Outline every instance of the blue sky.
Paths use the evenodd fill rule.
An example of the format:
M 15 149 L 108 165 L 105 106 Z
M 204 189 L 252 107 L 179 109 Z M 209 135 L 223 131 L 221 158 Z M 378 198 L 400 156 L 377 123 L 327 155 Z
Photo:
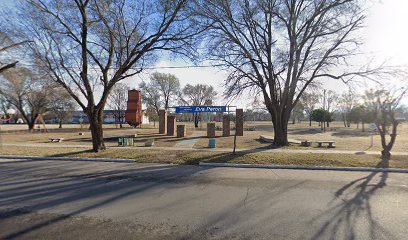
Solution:
M 377 62 L 387 61 L 391 65 L 408 65 L 408 0 L 383 0 L 377 2 L 369 10 L 366 23 L 366 29 L 364 29 L 363 34 L 365 41 L 364 51 L 368 53 L 370 56 L 374 56 Z M 190 68 L 188 69 L 158 69 L 157 71 L 175 74 L 180 80 L 182 85 L 188 84 L 205 83 L 213 85 L 221 94 L 222 90 L 222 85 L 227 75 L 228 74 L 216 68 Z M 177 61 L 166 59 L 161 59 L 156 63 L 156 67 L 166 67 L 183 66 L 187 64 L 182 61 Z M 325 88 L 335 90 L 340 92 L 346 90 L 347 86 L 339 82 L 330 80 L 324 83 Z M 126 83 L 133 87 L 137 87 L 141 81 L 148 78 L 151 71 L 126 80 Z M 0 8 L 13 5 L 13 3 L 18 3 L 18 0 L 0 0 Z M 244 107 L 250 104 L 246 97 L 242 97 L 241 100 L 237 100 L 233 104 Z M 224 104 L 220 98 L 217 103 Z

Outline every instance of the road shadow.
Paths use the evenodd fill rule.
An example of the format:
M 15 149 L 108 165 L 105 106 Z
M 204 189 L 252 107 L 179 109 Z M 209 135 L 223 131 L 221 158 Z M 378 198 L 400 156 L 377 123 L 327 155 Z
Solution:
M 181 188 L 191 175 L 197 174 L 208 168 L 195 166 L 141 165 L 135 168 L 133 164 L 125 164 L 119 163 L 115 164 L 117 169 L 99 170 L 92 169 L 95 165 L 82 164 L 78 166 L 67 162 L 53 162 L 52 164 L 39 166 L 27 163 L 22 163 L 5 166 L 0 169 L 0 186 L 7 185 L 1 190 L 0 209 L 6 209 L 16 203 L 25 206 L 23 211 L 16 210 L 0 216 L 0 226 L 2 221 L 28 211 L 38 211 L 60 207 L 71 206 L 67 212 L 60 216 L 56 216 L 46 221 L 34 223 L 29 226 L 4 235 L 0 232 L 0 239 L 7 239 L 24 238 L 30 233 L 59 222 L 73 216 L 77 216 L 81 214 L 115 202 L 126 197 L 138 195 L 150 190 L 156 192 L 160 197 L 160 191 L 170 188 Z M 39 176 L 31 182 L 25 179 L 29 176 Z M 11 172 L 17 169 L 16 174 L 10 178 Z M 83 168 L 90 170 L 83 174 Z
M 323 219 L 327 219 L 319 229 L 310 239 L 335 239 L 339 238 L 350 239 L 358 239 L 359 237 L 358 233 L 361 231 L 359 224 L 365 221 L 368 228 L 368 239 L 397 239 L 394 234 L 385 228 L 384 226 L 374 219 L 371 203 L 371 199 L 379 191 L 387 185 L 386 183 L 388 176 L 388 172 L 372 172 L 366 176 L 352 181 L 343 186 L 334 193 L 334 197 L 329 204 L 330 208 L 313 219 L 312 222 Z M 377 167 L 385 167 L 389 165 L 388 160 L 380 160 Z

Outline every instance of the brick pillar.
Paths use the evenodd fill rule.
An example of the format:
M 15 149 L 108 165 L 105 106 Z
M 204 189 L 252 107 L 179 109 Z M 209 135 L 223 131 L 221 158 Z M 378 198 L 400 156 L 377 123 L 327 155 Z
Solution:
M 159 134 L 165 134 L 167 130 L 167 112 L 164 110 L 159 110 Z
M 186 125 L 177 125 L 177 138 L 180 138 L 185 137 L 186 133 Z
M 207 123 L 207 137 L 210 138 L 214 138 L 216 136 L 216 132 L 215 129 L 216 131 L 215 123 Z
M 174 116 L 168 116 L 167 119 L 167 135 L 169 136 L 173 136 L 175 135 L 176 121 L 176 117 Z
M 243 116 L 243 109 L 236 109 L 236 124 L 235 122 L 236 130 L 236 135 L 239 136 L 243 136 L 244 132 L 243 134 L 243 125 L 244 121 Z
M 230 116 L 228 115 L 223 115 L 222 119 L 222 123 L 223 137 L 227 137 L 230 136 Z

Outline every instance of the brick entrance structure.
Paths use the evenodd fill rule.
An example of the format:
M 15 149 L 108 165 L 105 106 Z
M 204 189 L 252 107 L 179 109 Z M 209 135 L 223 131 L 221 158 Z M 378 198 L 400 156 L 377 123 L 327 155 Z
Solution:
M 236 130 L 236 136 L 242 136 L 244 135 L 244 131 L 243 127 L 244 119 L 243 109 L 236 109 L 236 124 L 235 122 Z
M 186 125 L 182 124 L 183 125 L 177 125 L 177 138 L 181 138 L 186 136 Z
M 165 134 L 167 131 L 167 112 L 164 110 L 159 110 L 159 134 Z
M 207 137 L 210 138 L 214 138 L 216 135 L 216 128 L 215 123 L 207 123 Z
M 125 117 L 126 121 L 130 126 L 135 127 L 136 127 L 142 124 L 143 115 L 142 114 L 142 107 L 141 92 L 137 90 L 130 90 L 129 89 L 128 94 L 127 108 L 125 112 Z
M 230 136 L 230 116 L 228 115 L 223 115 L 222 120 L 222 125 L 223 137 L 227 137 Z
M 173 136 L 175 135 L 176 121 L 176 117 L 174 116 L 168 116 L 167 119 L 167 135 L 169 136 Z

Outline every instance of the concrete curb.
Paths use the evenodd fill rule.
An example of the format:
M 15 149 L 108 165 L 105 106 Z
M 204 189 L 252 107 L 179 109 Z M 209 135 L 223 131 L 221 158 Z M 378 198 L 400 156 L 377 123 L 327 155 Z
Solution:
M 36 160 L 40 161 L 41 160 L 50 160 L 69 161 L 82 161 L 101 162 L 109 162 L 128 163 L 133 163 L 136 161 L 129 159 L 121 159 L 101 158 L 79 158 L 59 157 L 44 157 L 28 156 L 24 156 L 4 155 L 0 155 L 0 159 L 10 159 L 29 160 Z
M 301 170 L 318 170 L 341 171 L 348 171 L 371 172 L 383 172 L 404 173 L 408 173 L 408 169 L 388 168 L 381 168 L 359 167 L 335 167 L 313 166 L 300 166 L 278 165 L 268 165 L 246 164 L 241 164 L 219 163 L 213 163 L 199 162 L 199 166 L 212 167 L 218 167 L 241 168 L 248 168 L 271 169 L 278 169 Z

